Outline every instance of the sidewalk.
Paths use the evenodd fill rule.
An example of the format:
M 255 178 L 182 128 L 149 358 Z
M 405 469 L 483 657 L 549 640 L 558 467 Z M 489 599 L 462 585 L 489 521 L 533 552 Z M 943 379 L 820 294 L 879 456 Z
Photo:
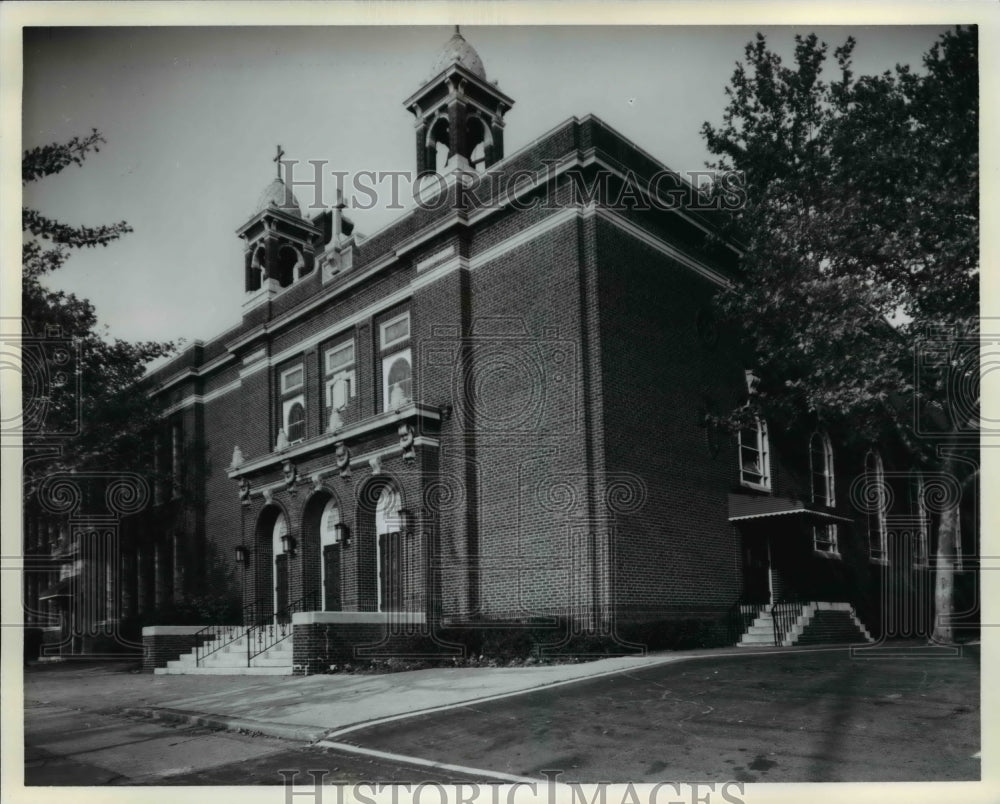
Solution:
M 847 650 L 828 646 L 823 648 L 718 649 L 661 653 L 640 657 L 615 657 L 580 663 L 508 668 L 438 668 L 382 674 L 291 676 L 154 676 L 95 666 L 36 669 L 25 674 L 25 702 L 68 705 L 93 711 L 114 712 L 258 733 L 269 736 L 311 742 L 325 738 L 338 737 L 353 729 L 415 714 L 532 691 L 536 689 L 703 656 L 750 656 L 763 653 L 814 650 Z

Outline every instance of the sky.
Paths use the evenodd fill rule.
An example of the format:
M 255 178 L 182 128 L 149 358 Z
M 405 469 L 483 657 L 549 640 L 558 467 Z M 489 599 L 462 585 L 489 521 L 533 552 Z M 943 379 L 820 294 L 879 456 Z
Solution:
M 412 170 L 415 164 L 413 117 L 401 105 L 426 79 L 435 58 L 452 33 L 452 26 L 310 27 L 37 28 L 24 30 L 23 150 L 100 129 L 108 144 L 77 166 L 25 188 L 24 203 L 67 223 L 93 225 L 126 220 L 135 230 L 107 248 L 76 252 L 49 284 L 90 299 L 111 336 L 134 340 L 207 340 L 238 322 L 243 298 L 242 242 L 234 232 L 254 213 L 261 192 L 274 176 L 277 144 L 292 161 L 327 160 L 330 170 Z M 703 122 L 721 123 L 725 88 L 746 43 L 761 29 L 774 49 L 790 56 L 794 34 L 815 31 L 833 49 L 849 35 L 856 37 L 855 73 L 881 72 L 901 62 L 916 67 L 944 26 L 762 27 L 607 26 L 567 27 L 463 26 L 462 33 L 481 55 L 489 78 L 516 102 L 506 116 L 505 149 L 508 156 L 568 118 L 593 113 L 676 171 L 700 170 L 709 157 L 699 133 Z M 369 235 L 403 213 L 380 205 L 370 210 L 348 210 L 359 231 Z

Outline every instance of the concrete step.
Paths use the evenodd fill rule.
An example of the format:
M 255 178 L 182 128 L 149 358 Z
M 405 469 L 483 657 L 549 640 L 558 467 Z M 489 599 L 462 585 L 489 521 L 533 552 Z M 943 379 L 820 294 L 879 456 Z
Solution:
M 233 653 L 229 654 L 221 653 L 213 654 L 205 658 L 199 666 L 247 666 L 247 655 L 245 651 L 241 653 Z M 274 652 L 268 651 L 252 658 L 251 662 L 256 664 L 277 666 L 292 665 L 292 654 L 288 652 Z M 194 666 L 194 662 L 188 662 L 178 666 Z
M 292 673 L 293 645 L 291 633 L 254 657 L 248 668 L 247 661 L 248 650 L 246 635 L 242 633 L 234 638 L 231 632 L 204 643 L 198 653 L 203 657 L 199 666 L 195 650 L 181 655 L 178 659 L 167 662 L 166 666 L 153 670 L 157 674 L 259 675 L 284 675 Z M 281 633 L 270 635 L 265 634 L 263 639 L 257 639 L 257 633 L 251 639 L 251 649 L 254 653 Z
M 244 664 L 243 666 L 225 667 L 206 666 L 180 669 L 172 668 L 155 668 L 154 673 L 162 675 L 184 674 L 195 675 L 292 675 L 292 665 L 276 667 L 268 666 L 259 666 L 248 667 Z
M 774 645 L 773 631 L 767 634 L 745 634 L 738 643 L 737 647 L 768 645 Z
M 845 610 L 818 610 L 804 627 L 794 643 L 800 645 L 815 644 L 850 643 L 869 642 L 871 638 L 867 633 L 861 629 L 853 616 L 853 612 Z

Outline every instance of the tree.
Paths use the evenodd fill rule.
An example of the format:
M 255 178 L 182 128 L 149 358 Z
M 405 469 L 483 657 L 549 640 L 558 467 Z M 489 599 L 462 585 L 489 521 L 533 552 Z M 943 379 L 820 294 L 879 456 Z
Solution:
M 934 466 L 966 483 L 978 478 L 959 457 L 969 452 L 978 424 L 978 239 L 978 54 L 976 29 L 959 27 L 942 35 L 924 57 L 922 73 L 901 65 L 878 76 L 855 77 L 851 69 L 853 37 L 834 50 L 837 74 L 830 82 L 822 78 L 829 48 L 814 35 L 795 37 L 794 66 L 785 66 L 760 34 L 748 44 L 726 90 L 727 102 L 720 127 L 705 123 L 701 133 L 716 159 L 710 168 L 744 173 L 747 202 L 730 224 L 744 246 L 741 283 L 719 294 L 722 313 L 741 330 L 748 357 L 760 378 L 752 409 L 791 428 L 813 426 L 817 421 L 855 435 L 860 443 L 891 435 L 917 463 Z M 957 539 L 957 515 L 943 514 L 938 525 L 938 584 L 935 640 L 950 641 L 951 549 Z M 936 371 L 914 371 L 915 345 L 930 338 L 944 351 Z M 921 438 L 922 424 L 936 422 L 942 439 Z
M 42 456 L 25 475 L 29 494 L 31 481 L 47 472 L 75 470 L 124 471 L 150 469 L 149 440 L 157 415 L 147 395 L 137 390 L 148 362 L 173 352 L 173 343 L 144 342 L 134 343 L 110 338 L 99 328 L 95 309 L 89 301 L 45 285 L 51 274 L 62 267 L 75 249 L 109 245 L 132 229 L 123 222 L 98 227 L 70 226 L 26 207 L 21 211 L 25 237 L 22 260 L 22 317 L 24 366 L 38 369 L 23 372 L 22 395 L 26 460 L 31 452 Z M 98 151 L 103 138 L 95 128 L 89 135 L 25 151 L 22 163 L 23 186 L 59 173 L 71 165 L 81 166 L 89 151 Z

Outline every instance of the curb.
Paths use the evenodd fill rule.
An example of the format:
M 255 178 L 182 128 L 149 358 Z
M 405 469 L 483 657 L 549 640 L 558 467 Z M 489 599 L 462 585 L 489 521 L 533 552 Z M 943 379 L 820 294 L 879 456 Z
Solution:
M 275 738 L 313 743 L 323 738 L 328 729 L 269 722 L 248 719 L 205 714 L 180 710 L 155 707 L 138 707 L 121 710 L 123 715 L 134 717 L 139 717 L 176 723 L 184 723 L 232 731 L 252 732 Z

